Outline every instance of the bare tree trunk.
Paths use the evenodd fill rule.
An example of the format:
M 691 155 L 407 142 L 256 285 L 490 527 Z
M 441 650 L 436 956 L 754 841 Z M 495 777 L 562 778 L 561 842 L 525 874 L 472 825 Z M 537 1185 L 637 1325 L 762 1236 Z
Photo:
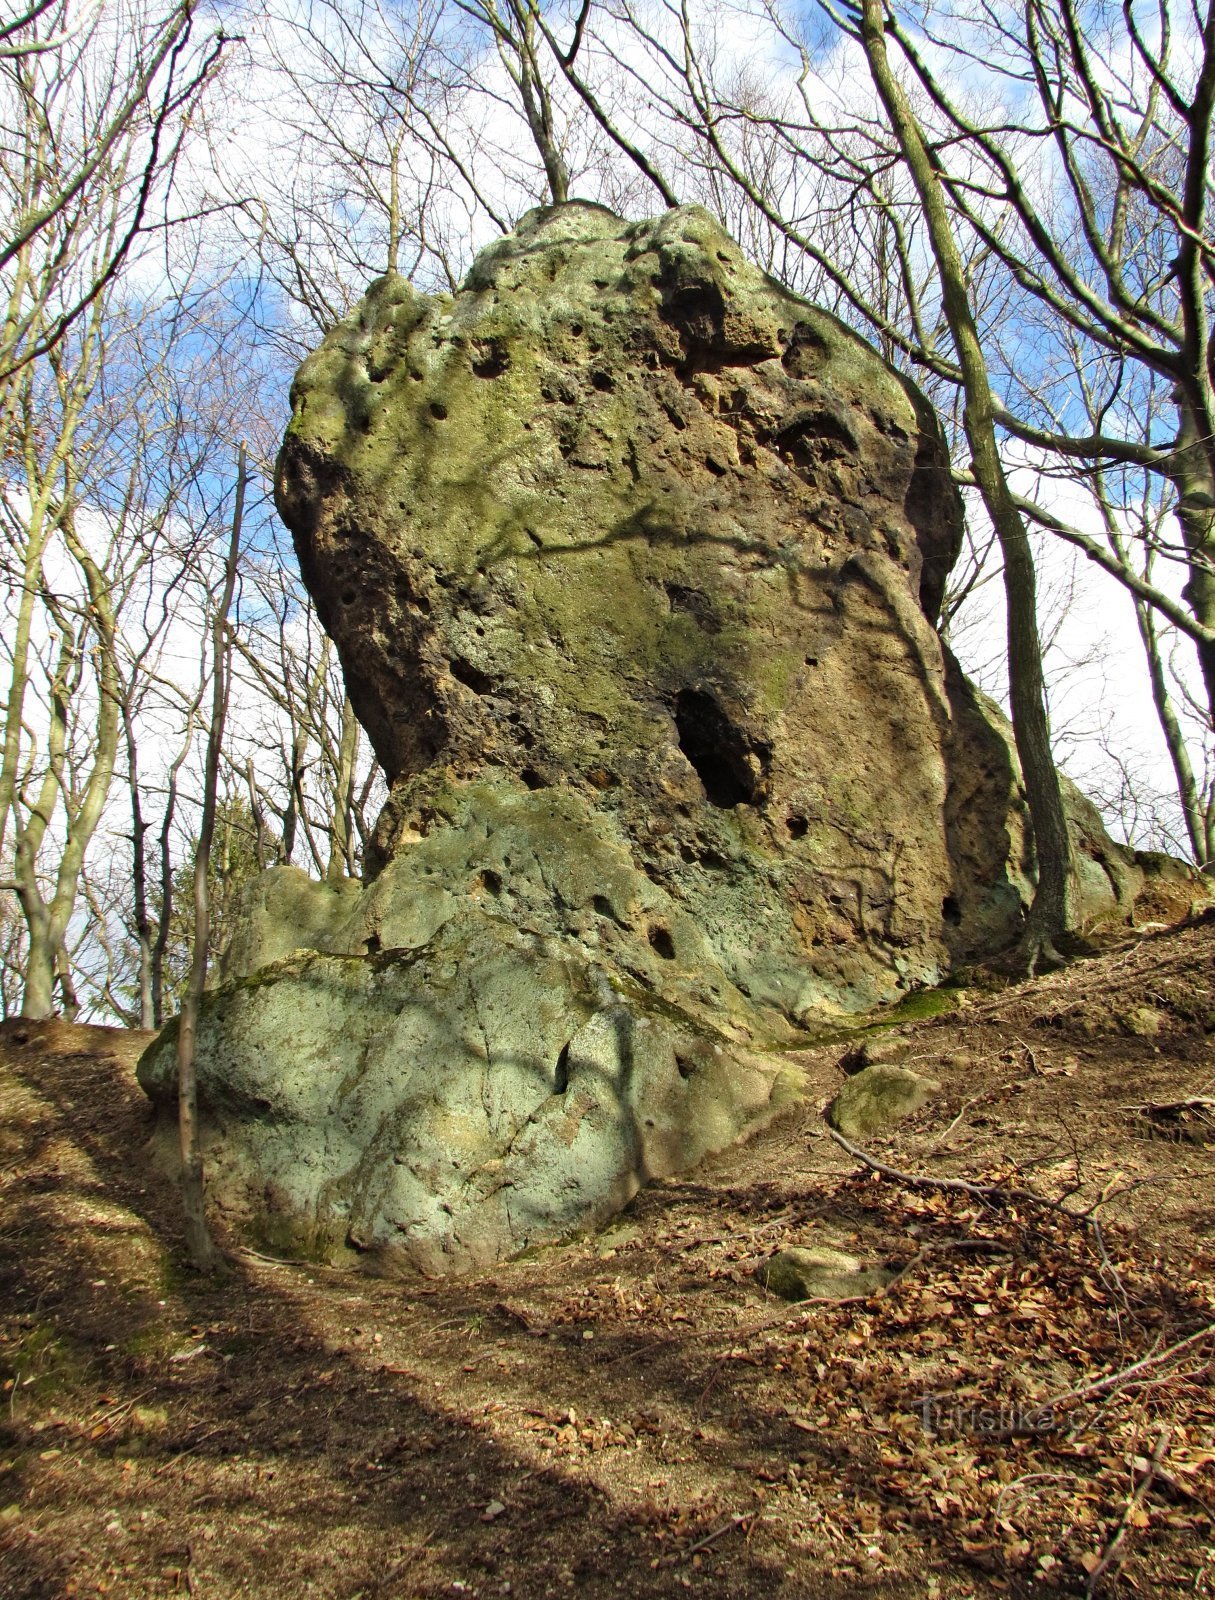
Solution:
M 28 938 L 25 980 L 22 994 L 21 1015 L 25 1018 L 45 1019 L 54 1016 L 54 953 L 41 929 L 30 926 Z
M 199 1136 L 195 1053 L 199 1012 L 205 988 L 210 938 L 208 874 L 215 823 L 220 756 L 229 694 L 229 649 L 224 639 L 236 581 L 247 477 L 247 455 L 244 443 L 239 448 L 236 487 L 230 542 L 221 597 L 212 620 L 213 685 L 211 726 L 208 734 L 200 831 L 194 866 L 193 885 L 195 922 L 189 983 L 180 1017 L 178 1040 L 179 1133 L 183 1207 L 187 1250 L 195 1266 L 201 1270 L 213 1270 L 219 1260 L 205 1216 L 202 1161 Z
M 258 785 L 253 757 L 246 758 L 244 773 L 249 800 L 250 810 L 254 825 L 256 857 L 260 868 L 277 861 L 278 849 L 271 836 L 266 820 L 265 809 Z
M 1000 543 L 1004 562 L 1010 694 L 1013 727 L 1033 827 L 1038 879 L 1019 950 L 1025 969 L 1032 974 L 1043 955 L 1058 959 L 1054 941 L 1072 926 L 1072 855 L 1061 789 L 1051 749 L 1036 609 L 1036 576 L 1026 525 L 1008 486 L 998 448 L 989 377 L 939 173 L 917 121 L 888 61 L 882 0 L 863 0 L 861 35 L 872 76 L 919 197 L 941 283 L 943 303 L 961 370 L 965 404 L 964 420 L 976 480 Z
M 393 275 L 399 273 L 401 229 L 400 178 L 399 168 L 404 132 L 404 127 L 390 145 L 387 273 Z
M 62 1004 L 62 1014 L 70 1022 L 74 1022 L 79 1013 L 80 1005 L 72 974 L 70 958 L 66 946 L 61 943 L 56 953 L 56 980 L 59 986 Z
M 680 199 L 663 174 L 643 152 L 620 131 L 598 97 L 575 69 L 575 61 L 583 40 L 585 23 L 590 11 L 589 3 L 583 10 L 569 51 L 562 52 L 540 9 L 534 12 L 535 20 L 563 74 L 603 131 L 657 189 L 668 209 L 680 205 Z
M 491 30 L 504 68 L 518 91 L 521 107 L 543 166 L 552 204 L 563 204 L 569 199 L 569 171 L 556 132 L 551 98 L 541 70 L 536 43 L 536 28 L 539 12 L 531 0 L 506 0 L 505 12 L 499 10 L 497 0 L 457 0 L 460 9 Z
M 1169 473 L 1178 492 L 1177 515 L 1186 547 L 1189 572 L 1183 595 L 1196 619 L 1205 629 L 1215 629 L 1215 469 L 1212 465 L 1211 445 L 1185 397 L 1178 397 L 1180 427 Z M 1200 642 L 1197 647 L 1209 712 L 1215 719 L 1215 644 Z
M 1205 871 L 1211 867 L 1213 848 L 1211 818 L 1202 800 L 1182 728 L 1170 693 L 1153 610 L 1146 602 L 1136 597 L 1135 612 L 1147 662 L 1153 699 L 1175 777 L 1188 837 L 1195 862 Z
M 52 682 L 46 769 L 24 823 L 18 817 L 14 857 L 14 880 L 29 932 L 23 1016 L 46 1018 L 54 1014 L 54 990 L 58 981 L 69 1013 L 79 1007 L 70 975 L 64 980 L 67 929 L 77 902 L 85 856 L 107 799 L 117 753 L 118 727 L 118 687 L 114 612 L 103 574 L 76 537 L 71 509 L 59 512 L 60 529 L 85 578 L 89 595 L 89 627 L 75 628 L 48 589 L 43 596 L 60 631 L 59 660 Z M 87 780 L 79 792 L 70 778 L 69 710 L 82 682 L 89 628 L 96 644 L 86 657 L 97 663 L 97 724 Z M 64 838 L 48 895 L 39 876 L 39 854 L 57 807 L 63 803 Z
M 170 932 L 174 898 L 172 858 L 172 829 L 176 809 L 178 774 L 188 752 L 193 729 L 193 707 L 188 718 L 182 748 L 169 769 L 166 799 L 159 835 L 159 859 L 160 903 L 155 937 L 152 946 L 150 967 L 153 1017 L 153 1026 L 159 1030 L 164 1021 L 165 981 L 164 966 Z
M 333 811 L 330 832 L 330 851 L 326 876 L 331 882 L 353 874 L 353 791 L 359 732 L 359 727 L 348 696 L 343 699 L 338 764 L 333 799 Z
M 139 782 L 137 750 L 129 690 L 123 693 L 122 706 L 123 729 L 127 748 L 127 771 L 132 820 L 132 887 L 134 922 L 137 943 L 139 1027 L 146 1030 L 154 1027 L 152 968 L 152 930 L 147 898 L 147 857 L 145 837 L 150 824 L 144 820 Z
M 976 451 L 976 473 L 987 508 L 995 523 L 1004 560 L 1010 701 L 1014 734 L 1033 826 L 1037 873 L 1037 885 L 1020 946 L 1030 976 L 1042 957 L 1060 960 L 1055 941 L 1073 925 L 1071 842 L 1051 745 L 1036 607 L 1036 574 L 1025 523 L 1012 506 L 992 433 L 989 450 L 995 464 L 981 465 Z M 968 404 L 967 433 L 974 449 L 975 441 Z
M 535 44 L 535 6 L 528 0 L 508 0 L 517 33 L 512 41 L 517 51 L 518 65 L 517 82 L 525 115 L 544 168 L 553 205 L 563 204 L 569 199 L 569 177 L 568 168 L 556 136 L 550 96 L 540 69 Z
M 307 731 L 302 723 L 297 723 L 292 740 L 288 778 L 288 794 L 283 816 L 281 859 L 283 864 L 291 865 L 296 841 L 298 822 L 302 812 L 303 802 L 304 763 L 307 748 Z

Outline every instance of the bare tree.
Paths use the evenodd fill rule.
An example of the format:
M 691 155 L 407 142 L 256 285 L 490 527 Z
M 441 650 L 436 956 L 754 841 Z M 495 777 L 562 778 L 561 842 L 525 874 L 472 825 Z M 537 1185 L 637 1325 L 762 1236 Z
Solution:
M 1116 467 L 1158 476 L 1173 485 L 1184 541 L 1171 552 L 1188 563 L 1187 607 L 1086 531 L 1066 525 L 1029 501 L 1019 507 L 1031 523 L 1066 538 L 1194 640 L 1204 663 L 1215 639 L 1205 597 L 1210 563 L 1203 509 L 1210 450 L 1210 378 L 1206 358 L 1212 246 L 1208 217 L 1215 25 L 1197 16 L 1180 44 L 1167 23 L 1154 50 L 1130 7 L 1117 37 L 1109 22 L 1060 0 L 1035 0 L 1019 25 L 967 4 L 901 16 L 887 4 L 868 30 L 897 45 L 909 76 L 927 149 L 959 247 L 993 397 L 993 421 L 1001 437 L 1091 471 Z M 824 42 L 804 39 L 772 5 L 768 11 L 780 36 L 803 53 L 796 105 L 756 109 L 725 93 L 689 35 L 682 111 L 704 146 L 774 226 L 802 248 L 853 318 L 880 336 L 888 350 L 939 383 L 962 386 L 961 360 L 942 338 L 948 322 L 939 275 L 923 280 L 925 218 L 890 118 L 841 104 L 842 88 L 828 93 L 813 65 Z M 742 158 L 734 130 L 759 125 L 823 181 L 806 208 L 793 194 L 764 189 Z M 881 275 L 856 271 L 856 258 L 817 226 L 831 209 L 845 214 L 856 238 L 887 251 L 894 297 L 872 292 Z M 1152 437 L 1139 433 L 1151 384 L 1165 384 L 1175 407 L 1172 433 L 1154 404 Z M 861 8 L 828 9 L 837 38 L 863 38 Z M 971 90 L 952 91 L 945 67 L 958 62 Z M 1083 405 L 1082 372 L 1098 396 L 1096 408 Z M 1129 60 L 1123 71 L 1098 70 L 1099 62 Z M 973 72 L 984 74 L 984 94 L 973 91 Z
M 664 193 L 696 194 L 729 216 L 724 188 L 741 196 L 779 274 L 875 336 L 888 357 L 916 371 L 948 413 L 950 392 L 963 395 L 961 481 L 982 485 L 999 464 L 1005 480 L 1001 519 L 1069 540 L 1126 587 L 1135 601 L 1194 641 L 1211 691 L 1210 539 L 1212 427 L 1207 325 L 1211 292 L 1210 127 L 1215 85 L 1215 26 L 1210 9 L 1181 18 L 1154 6 L 1143 24 L 1133 4 L 1115 16 L 1060 0 L 1035 0 L 1014 17 L 962 0 L 941 8 L 822 4 L 820 31 L 804 31 L 771 0 L 763 8 L 772 53 L 795 51 L 801 70 L 759 78 L 718 49 L 725 8 L 615 0 L 581 7 L 567 44 L 548 33 L 555 60 L 601 73 L 589 92 L 601 107 L 618 103 L 620 85 L 644 76 L 665 160 Z M 1096 491 L 1089 525 L 1075 527 L 1048 505 L 1012 491 L 1009 471 L 1028 460 L 1070 463 L 1088 493 L 1097 473 L 1128 475 L 1123 501 L 1147 478 L 1168 484 L 1182 538 L 1155 538 L 1151 561 L 1137 546 L 1145 527 L 1132 519 L 1112 541 Z M 986 388 L 995 452 L 975 450 L 975 384 Z M 1184 603 L 1160 574 L 1161 564 L 1181 559 L 1187 568 Z M 1157 383 L 1173 397 L 1173 428 L 1144 396 Z M 953 240 L 954 272 L 943 274 L 939 245 Z M 974 333 L 965 360 L 957 339 L 966 321 Z M 908 130 L 919 130 L 919 176 Z M 925 200 L 939 198 L 935 224 Z
M 0 846 L 11 828 L 14 860 L 11 887 L 17 894 L 28 929 L 23 1014 L 38 1017 L 50 1015 L 65 935 L 76 901 L 85 852 L 100 821 L 114 769 L 118 740 L 116 593 L 106 560 L 95 555 L 80 527 L 80 491 L 90 449 L 85 417 L 105 360 L 102 312 L 95 302 L 81 339 L 71 347 L 62 339 L 49 355 L 47 378 L 32 364 L 22 370 L 17 388 L 21 477 L 8 480 L 0 500 L 7 550 L 20 584 L 9 662 L 9 683 L 0 774 Z M 40 671 L 45 685 L 43 753 L 33 747 L 28 710 L 32 676 Z M 40 859 L 44 846 L 54 843 L 57 860 L 45 887 Z M 88 739 L 78 744 L 72 732 L 86 722 Z M 57 811 L 63 820 L 59 838 L 52 829 Z M 51 570 L 56 555 L 64 570 Z
M 356 302 L 370 278 L 391 271 L 452 286 L 464 268 L 479 217 L 489 217 L 496 232 L 509 225 L 482 197 L 469 167 L 476 144 L 476 128 L 465 126 L 462 53 L 451 36 L 451 20 L 437 0 L 419 0 L 413 7 L 391 0 L 279 4 L 272 0 L 262 14 L 256 46 L 234 86 L 242 99 L 267 94 L 266 119 L 282 142 L 280 159 L 251 170 L 230 166 L 226 123 L 216 119 L 214 165 L 220 193 L 238 207 L 245 247 L 251 251 L 265 280 L 254 309 L 265 332 L 297 359 Z
M 116 295 L 119 273 L 167 192 L 193 104 L 223 45 L 217 36 L 199 51 L 192 47 L 190 7 L 160 13 L 138 2 L 114 11 L 93 7 L 74 13 L 59 3 L 34 7 L 0 34 L 0 212 L 5 218 L 0 255 L 0 534 L 14 598 L 4 647 L 7 681 L 0 760 L 0 849 L 12 839 L 12 879 L 27 927 L 24 1009 L 33 1016 L 49 1013 L 57 983 L 69 1011 L 77 1004 L 65 940 L 78 902 L 86 853 L 101 821 L 117 759 L 120 693 L 120 614 L 147 554 L 149 526 L 136 507 L 97 503 L 98 466 L 115 411 L 113 344 L 126 314 Z
M 210 945 L 208 877 L 215 824 L 220 766 L 230 687 L 230 650 L 228 620 L 236 587 L 247 480 L 247 452 L 243 442 L 239 450 L 228 556 L 224 565 L 222 587 L 211 617 L 212 705 L 207 738 L 201 819 L 193 870 L 194 927 L 190 978 L 180 1017 L 177 1044 L 181 1178 L 187 1249 L 195 1266 L 202 1270 L 213 1269 L 218 1259 L 205 1216 L 202 1162 L 199 1133 L 195 1051 L 199 1013 L 206 984 Z
M 489 30 L 506 73 L 518 96 L 530 133 L 543 164 L 549 198 L 553 204 L 562 204 L 570 198 L 570 174 L 554 112 L 554 98 L 547 81 L 546 60 L 541 44 L 539 9 L 523 0 L 455 0 L 459 8 L 471 21 Z
M 941 286 L 943 307 L 961 375 L 964 426 L 971 453 L 972 470 L 1001 547 L 1007 609 L 1007 642 L 1012 722 L 1033 825 L 1038 877 L 1021 945 L 1026 966 L 1031 975 L 1042 954 L 1058 959 L 1054 942 L 1072 926 L 1072 866 L 1070 838 L 1051 745 L 1037 616 L 1036 575 L 1025 521 L 1012 496 L 998 444 L 990 380 L 960 252 L 938 171 L 917 118 L 891 67 L 886 50 L 881 0 L 864 0 L 859 29 L 873 79 L 919 198 Z
M 376 790 L 376 769 L 347 696 L 336 655 L 295 570 L 275 540 L 247 564 L 242 628 L 234 640 L 242 701 L 249 708 L 244 739 L 226 753 L 236 778 L 243 781 L 261 852 L 268 861 L 291 865 L 299 856 L 318 877 L 356 876 L 369 831 L 368 807 Z
M 0 431 L 12 417 L 6 387 L 24 364 L 48 353 L 118 274 L 139 237 L 151 224 L 151 209 L 172 170 L 188 123 L 187 113 L 217 64 L 225 42 L 222 31 L 196 50 L 192 45 L 193 7 L 187 0 L 159 12 L 137 1 L 113 9 L 94 3 L 77 12 L 68 0 L 34 6 L 0 27 L 0 292 L 5 303 L 0 323 Z

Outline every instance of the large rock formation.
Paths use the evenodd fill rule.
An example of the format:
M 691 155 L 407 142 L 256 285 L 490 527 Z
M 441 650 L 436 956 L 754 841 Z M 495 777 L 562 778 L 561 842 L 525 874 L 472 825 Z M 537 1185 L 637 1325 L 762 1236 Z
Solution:
M 337 643 L 353 704 L 394 787 L 377 830 L 370 885 L 338 894 L 284 872 L 261 881 L 203 1026 L 203 1094 L 214 1124 L 213 1166 L 233 1203 L 286 1216 L 322 1243 L 344 1234 L 434 1267 L 489 1259 L 612 1210 L 647 1176 L 684 1166 L 768 1113 L 785 1077 L 758 1054 L 813 1018 L 887 1003 L 1015 940 L 1031 885 L 1024 810 L 1006 730 L 957 673 L 932 626 L 961 529 L 939 426 L 920 393 L 839 322 L 792 296 L 752 267 L 706 212 L 690 206 L 636 225 L 579 203 L 536 212 L 481 256 L 456 297 L 421 298 L 398 276 L 383 278 L 299 371 L 277 493 L 323 622 Z M 1139 873 L 1077 796 L 1072 803 L 1091 913 L 1129 907 Z M 164 1090 L 168 1050 L 145 1062 L 145 1083 Z
M 728 983 L 705 940 L 602 828 L 576 793 L 475 784 L 437 797 L 436 827 L 390 863 L 369 888 L 338 890 L 288 868 L 263 875 L 248 898 L 244 926 L 224 965 L 227 983 L 207 999 L 199 1033 L 200 1088 L 209 1126 L 208 1183 L 212 1196 L 280 1248 L 296 1245 L 326 1253 L 343 1245 L 438 1272 L 484 1265 L 530 1244 L 607 1220 L 648 1180 L 681 1171 L 759 1123 L 796 1092 L 796 1077 L 759 1049 L 772 1028 Z M 172 1031 L 140 1063 L 144 1086 L 171 1108 L 175 1072 Z M 683 953 L 670 961 L 650 946 L 652 931 L 674 927 Z M 596 931 L 595 922 L 618 928 L 614 938 Z

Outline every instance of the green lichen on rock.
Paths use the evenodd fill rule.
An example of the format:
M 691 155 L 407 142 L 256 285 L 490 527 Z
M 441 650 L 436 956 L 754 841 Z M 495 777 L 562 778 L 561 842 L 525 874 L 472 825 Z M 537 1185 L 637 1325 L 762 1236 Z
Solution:
M 434 784 L 503 768 L 534 784 L 572 783 L 621 824 L 635 856 L 705 930 L 724 964 L 758 1000 L 793 1018 L 817 1009 L 860 1010 L 944 975 L 951 955 L 939 908 L 949 888 L 939 724 L 950 716 L 941 653 L 927 616 L 956 551 L 961 521 L 938 427 L 920 395 L 852 332 L 757 271 L 706 212 L 692 206 L 632 225 L 595 206 L 577 204 L 536 212 L 481 256 L 459 294 L 426 301 L 385 280 L 300 369 L 277 493 L 322 617 L 338 644 L 353 700 L 396 787 L 377 836 L 377 861 L 389 860 L 402 837 L 427 832 Z
M 409 882 L 373 885 L 352 920 L 335 919 L 328 944 L 354 944 L 375 918 L 412 942 L 369 954 L 300 950 L 231 980 L 205 999 L 197 1041 L 209 1193 L 222 1212 L 259 1236 L 310 1255 L 352 1250 L 428 1272 L 467 1270 L 607 1219 L 648 1179 L 680 1171 L 766 1120 L 796 1092 L 796 1076 L 741 1042 L 744 997 L 714 1025 L 707 1002 L 681 1007 L 635 983 L 617 987 L 607 952 L 574 934 L 529 931 L 521 902 L 510 917 L 477 880 L 453 887 L 446 915 L 409 922 Z M 162 1035 L 139 1062 L 139 1080 L 149 1095 L 170 1112 L 176 1097 L 175 1050 Z M 286 909 L 297 899 L 293 874 L 278 872 L 262 880 L 258 902 L 261 927 L 273 925 L 278 892 Z
M 923 397 L 853 332 L 760 273 L 704 209 L 686 206 L 638 223 L 578 202 L 534 212 L 482 254 L 455 296 L 420 297 L 398 277 L 381 280 L 299 371 L 276 491 L 323 621 L 337 642 L 353 702 L 394 785 L 371 855 L 375 871 L 434 823 L 436 790 L 501 770 L 529 784 L 578 788 L 703 933 L 725 971 L 759 1003 L 797 1022 L 889 1004 L 1016 940 L 1033 876 L 1008 731 L 956 672 L 931 626 L 962 527 L 941 431 Z M 1126 902 L 1106 866 L 1135 875 L 1104 837 L 1084 858 L 1098 907 Z
M 536 211 L 480 255 L 457 294 L 423 297 L 396 274 L 380 280 L 299 369 L 275 490 L 323 624 L 336 642 L 351 699 L 392 786 L 368 853 L 368 882 L 333 886 L 282 868 L 256 881 L 199 1026 L 199 1074 L 212 1198 L 259 1236 L 309 1252 L 366 1251 L 436 1271 L 479 1264 L 603 1220 L 649 1177 L 680 1170 L 765 1120 L 797 1087 L 778 1053 L 800 1033 L 895 1003 L 1016 940 L 1034 868 L 1008 732 L 944 651 L 933 625 L 962 524 L 941 429 L 922 395 L 841 322 L 792 295 L 752 265 L 704 209 L 685 206 L 637 223 L 575 203 Z M 1084 818 L 1085 884 L 1094 906 L 1126 913 L 1139 869 Z M 143 1060 L 140 1078 L 171 1121 L 172 1040 L 163 1037 Z
M 894 1274 L 883 1268 L 866 1268 L 858 1258 L 831 1247 L 819 1245 L 814 1247 L 787 1246 L 777 1252 L 757 1269 L 756 1276 L 763 1286 L 783 1299 L 794 1302 L 816 1299 L 837 1300 L 869 1296 L 884 1289 Z

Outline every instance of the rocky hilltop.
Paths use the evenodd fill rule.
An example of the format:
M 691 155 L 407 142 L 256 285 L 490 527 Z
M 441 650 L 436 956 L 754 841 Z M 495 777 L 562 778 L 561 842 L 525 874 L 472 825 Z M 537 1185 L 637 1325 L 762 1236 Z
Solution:
M 689 206 L 637 224 L 579 202 L 535 212 L 481 255 L 456 296 L 421 297 L 398 275 L 380 280 L 299 371 L 276 486 L 309 589 L 339 650 L 351 698 L 392 784 L 365 884 L 334 890 L 284 869 L 259 880 L 201 1033 L 215 1195 L 311 1241 L 398 1253 L 431 1271 L 483 1262 L 610 1213 L 647 1178 L 684 1167 L 762 1120 L 794 1085 L 772 1051 L 817 1018 L 889 1003 L 1015 941 L 1032 884 L 1032 856 L 1008 732 L 957 671 L 933 626 L 962 525 L 939 425 L 921 394 L 836 319 L 791 295 L 749 263 L 706 212 Z M 1143 875 L 1077 794 L 1070 797 L 1088 915 L 1127 915 Z M 167 1094 L 171 1052 L 161 1044 L 140 1069 L 150 1093 Z

